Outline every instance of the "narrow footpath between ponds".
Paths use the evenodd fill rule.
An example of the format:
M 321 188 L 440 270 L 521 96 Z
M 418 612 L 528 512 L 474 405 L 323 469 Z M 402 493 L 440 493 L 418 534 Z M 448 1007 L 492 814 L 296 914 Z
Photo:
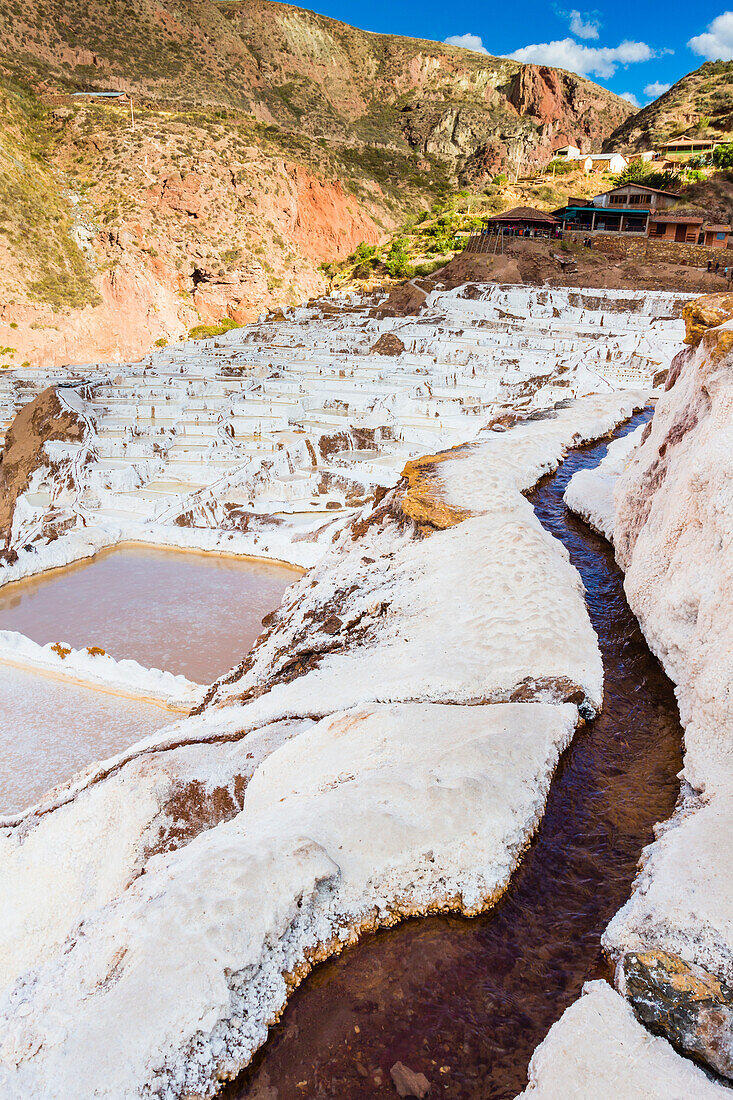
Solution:
M 586 587 L 589 612 L 600 642 L 605 672 L 605 700 L 602 714 L 580 731 L 562 759 L 550 790 L 545 817 L 506 894 L 494 909 L 477 918 L 439 917 L 415 919 L 369 937 L 316 969 L 292 997 L 281 1020 L 250 1067 L 221 1093 L 228 1100 L 288 1100 L 333 1097 L 344 1100 L 397 1097 L 388 1070 L 397 1060 L 429 1077 L 431 1096 L 470 1100 L 510 1100 L 526 1086 L 526 1068 L 533 1051 L 588 979 L 608 976 L 599 941 L 607 922 L 628 897 L 642 847 L 653 839 L 653 824 L 670 817 L 677 798 L 682 757 L 682 735 L 673 688 L 649 650 L 623 595 L 623 579 L 608 544 L 565 509 L 561 496 L 576 470 L 596 466 L 605 454 L 605 441 L 573 451 L 556 473 L 542 480 L 529 497 L 543 525 L 566 545 Z M 621 436 L 649 417 L 640 413 L 615 433 Z

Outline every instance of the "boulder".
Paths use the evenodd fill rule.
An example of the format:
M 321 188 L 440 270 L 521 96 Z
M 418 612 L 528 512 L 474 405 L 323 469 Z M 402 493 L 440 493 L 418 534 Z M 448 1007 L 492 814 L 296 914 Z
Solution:
M 654 1032 L 663 1034 L 679 1051 L 704 1062 L 722 1076 L 733 1080 L 733 990 L 723 981 L 703 968 L 661 950 L 651 950 L 643 952 L 629 952 L 621 959 L 618 981 L 640 1020 Z

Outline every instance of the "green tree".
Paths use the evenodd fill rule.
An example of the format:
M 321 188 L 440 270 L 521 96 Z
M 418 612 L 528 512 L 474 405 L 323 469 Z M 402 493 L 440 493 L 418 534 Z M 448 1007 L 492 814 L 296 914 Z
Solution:
M 614 178 L 617 187 L 628 183 L 635 183 L 662 190 L 671 189 L 680 185 L 681 179 L 679 172 L 668 170 L 661 171 L 640 160 L 630 162 L 623 171 Z
M 733 168 L 733 143 L 721 145 L 714 150 L 712 155 L 713 163 L 717 168 Z
M 409 259 L 407 249 L 408 241 L 404 238 L 400 237 L 394 239 L 384 262 L 388 273 L 393 277 L 404 277 L 412 274 L 412 269 L 409 263 Z

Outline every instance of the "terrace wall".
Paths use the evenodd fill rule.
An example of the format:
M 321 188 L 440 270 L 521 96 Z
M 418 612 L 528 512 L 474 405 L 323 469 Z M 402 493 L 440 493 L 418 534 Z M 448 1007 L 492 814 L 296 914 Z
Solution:
M 708 261 L 733 263 L 733 256 L 727 256 L 730 250 L 689 243 L 677 243 L 673 241 L 656 240 L 641 236 L 628 236 L 612 234 L 593 234 L 587 231 L 564 230 L 563 239 L 569 242 L 580 242 L 587 237 L 591 236 L 593 249 L 608 255 L 623 259 L 630 259 L 640 262 L 665 262 L 690 266 L 706 266 Z

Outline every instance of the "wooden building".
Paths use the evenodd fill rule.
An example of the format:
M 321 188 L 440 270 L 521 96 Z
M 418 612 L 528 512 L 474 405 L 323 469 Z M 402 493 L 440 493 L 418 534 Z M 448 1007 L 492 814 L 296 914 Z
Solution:
M 527 207 L 516 207 L 495 216 L 485 219 L 486 230 L 490 233 L 500 231 L 516 236 L 558 235 L 560 228 L 559 218 L 533 208 Z
M 687 207 L 679 207 L 678 209 L 664 210 L 650 217 L 648 234 L 650 239 L 673 241 L 677 243 L 691 243 L 695 244 L 699 242 L 705 218 L 704 213 L 693 208 Z
M 665 155 L 694 155 L 712 152 L 717 146 L 719 142 L 713 139 L 678 137 L 667 142 L 662 147 Z
M 679 198 L 678 194 L 630 182 L 599 194 L 588 200 L 570 199 L 567 206 L 553 213 L 562 222 L 563 228 L 591 233 L 600 232 L 642 235 L 647 235 L 651 218 L 658 212 L 672 206 Z
M 707 247 L 724 249 L 728 248 L 731 237 L 732 228 L 731 225 L 725 225 L 709 224 L 704 226 L 703 233 L 703 242 Z
M 483 231 L 472 233 L 466 242 L 465 251 L 478 253 L 495 251 L 506 237 L 519 237 L 531 239 L 544 238 L 558 238 L 561 234 L 562 227 L 559 219 L 536 209 L 527 207 L 517 207 L 498 215 L 485 219 Z

